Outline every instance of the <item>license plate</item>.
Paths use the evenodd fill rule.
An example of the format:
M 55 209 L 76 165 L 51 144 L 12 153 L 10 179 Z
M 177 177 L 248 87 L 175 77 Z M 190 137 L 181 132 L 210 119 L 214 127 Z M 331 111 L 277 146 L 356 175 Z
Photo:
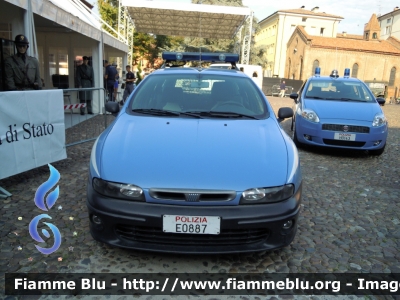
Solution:
M 212 216 L 193 216 L 171 215 L 163 215 L 163 231 L 166 232 L 178 233 L 195 234 L 212 234 L 216 235 L 220 233 L 220 217 Z
M 354 141 L 355 141 L 356 137 L 356 134 L 344 133 L 335 133 L 334 135 L 334 139 L 337 140 Z

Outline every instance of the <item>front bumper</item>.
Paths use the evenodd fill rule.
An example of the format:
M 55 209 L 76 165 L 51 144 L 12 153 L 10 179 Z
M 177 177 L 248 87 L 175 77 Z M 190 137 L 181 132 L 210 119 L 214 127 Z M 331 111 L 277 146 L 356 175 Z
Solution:
M 301 185 L 293 197 L 282 202 L 259 205 L 215 206 L 185 206 L 169 205 L 130 201 L 107 198 L 95 192 L 89 182 L 87 189 L 87 204 L 90 222 L 90 230 L 94 239 L 117 247 L 158 252 L 205 254 L 250 252 L 277 249 L 289 245 L 294 238 L 297 230 L 297 222 L 301 200 Z M 163 233 L 163 215 L 204 216 L 219 216 L 221 220 L 220 235 L 169 233 Z M 293 226 L 287 230 L 282 229 L 283 224 L 289 220 L 293 220 Z M 93 222 L 93 214 L 102 220 L 100 225 Z
M 363 150 L 376 150 L 385 146 L 388 132 L 387 125 L 378 127 L 373 127 L 367 122 L 360 122 L 352 124 L 343 124 L 343 122 L 337 123 L 337 120 L 321 120 L 320 123 L 313 123 L 306 120 L 299 116 L 296 116 L 296 132 L 298 140 L 301 143 L 310 145 L 319 146 L 343 148 Z M 348 125 L 355 127 L 369 128 L 369 133 L 352 132 L 350 131 L 345 133 L 351 134 L 355 134 L 355 141 L 343 141 L 335 139 L 335 133 L 344 133 L 343 131 L 335 130 L 323 130 L 323 124 L 331 124 L 339 126 Z M 376 144 L 379 140 L 380 142 Z

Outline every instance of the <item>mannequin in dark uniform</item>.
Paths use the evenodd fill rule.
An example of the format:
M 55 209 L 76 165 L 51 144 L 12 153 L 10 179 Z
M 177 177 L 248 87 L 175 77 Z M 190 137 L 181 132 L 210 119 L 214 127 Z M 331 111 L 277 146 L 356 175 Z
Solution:
M 83 56 L 83 64 L 77 67 L 77 79 L 78 87 L 81 88 L 89 88 L 94 87 L 94 75 L 93 68 L 89 65 L 88 64 L 89 59 L 87 56 Z M 92 109 L 92 91 L 80 91 L 79 94 L 80 103 L 86 103 L 87 110 L 88 114 L 93 114 Z M 81 108 L 81 115 L 85 115 L 85 108 Z
M 5 73 L 6 81 L 5 81 L 7 90 L 13 91 L 16 90 L 37 90 L 42 89 L 42 81 L 40 75 L 39 65 L 38 60 L 34 57 L 28 56 L 26 53 L 29 46 L 29 41 L 24 35 L 20 34 L 15 37 L 15 45 L 17 50 L 17 54 L 9 57 L 5 61 Z

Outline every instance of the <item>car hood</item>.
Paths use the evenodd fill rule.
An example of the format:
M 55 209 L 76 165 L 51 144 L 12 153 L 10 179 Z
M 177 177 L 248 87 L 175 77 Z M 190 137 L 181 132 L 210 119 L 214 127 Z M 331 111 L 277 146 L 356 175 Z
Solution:
M 103 143 L 100 162 L 100 174 L 103 179 L 116 182 L 135 184 L 143 188 L 174 188 L 243 190 L 254 187 L 279 186 L 286 183 L 288 168 L 287 148 L 280 128 L 276 120 L 270 118 L 266 120 L 236 120 L 140 117 L 124 114 L 119 117 Z
M 317 114 L 320 119 L 344 119 L 353 120 L 368 121 L 372 121 L 374 117 L 379 111 L 379 107 L 377 103 L 373 103 L 342 101 L 318 100 L 312 100 L 306 99 L 304 108 L 312 109 Z

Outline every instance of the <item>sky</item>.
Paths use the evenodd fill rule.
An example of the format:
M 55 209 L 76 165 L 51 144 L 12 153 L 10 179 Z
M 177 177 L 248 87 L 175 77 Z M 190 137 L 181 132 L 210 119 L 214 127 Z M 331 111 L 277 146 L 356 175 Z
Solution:
M 291 0 L 279 1 L 257 0 L 242 0 L 243 5 L 248 7 L 254 11 L 254 16 L 260 21 L 278 10 L 287 9 L 294 9 L 299 8 L 304 5 L 306 10 L 310 10 L 318 5 L 320 12 L 324 12 L 328 14 L 337 15 L 345 18 L 338 24 L 338 34 L 344 31 L 350 34 L 354 34 L 363 35 L 364 24 L 368 23 L 373 13 L 383 15 L 393 11 L 393 8 L 400 5 L 397 0 L 338 0 L 334 1 L 330 0 Z M 191 3 L 191 0 L 154 0 L 158 2 L 166 2 Z M 91 3 L 97 4 L 97 1 L 92 0 Z

